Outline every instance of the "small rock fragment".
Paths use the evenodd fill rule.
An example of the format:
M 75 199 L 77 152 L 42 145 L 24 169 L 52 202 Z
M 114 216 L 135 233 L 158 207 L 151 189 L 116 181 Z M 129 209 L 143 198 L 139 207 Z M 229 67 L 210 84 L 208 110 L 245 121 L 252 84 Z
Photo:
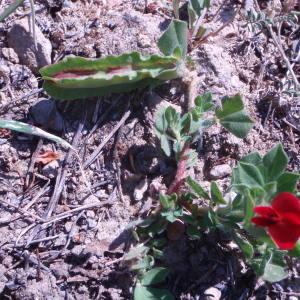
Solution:
M 59 165 L 58 161 L 54 160 L 43 167 L 42 172 L 43 175 L 51 179 L 55 178 L 57 175 L 58 170 L 59 166 Z
M 78 257 L 84 254 L 85 250 L 84 252 L 84 246 L 80 245 L 75 245 L 77 246 L 74 246 L 72 250 L 71 251 L 71 252 L 73 255 Z
M 31 19 L 27 17 L 22 18 L 22 19 L 15 21 L 12 27 L 8 33 L 8 43 L 9 47 L 13 48 L 17 54 L 22 64 L 27 66 L 34 72 L 38 72 L 39 68 L 51 64 L 51 60 L 52 46 L 50 41 L 45 37 L 41 31 L 38 26 L 35 26 L 37 49 L 35 49 L 34 40 L 31 28 L 32 27 L 30 23 Z
M 90 229 L 95 228 L 97 225 L 97 221 L 94 219 L 88 218 L 87 221 L 89 230 Z
M 213 167 L 210 171 L 209 173 L 209 177 L 212 179 L 220 179 L 225 177 L 231 174 L 231 167 L 227 164 L 221 164 L 223 165 L 218 165 Z
M 221 291 L 214 287 L 211 287 L 204 291 L 205 299 L 208 300 L 217 300 L 221 299 L 222 294 Z
M 139 201 L 143 199 L 144 195 L 148 188 L 148 181 L 146 177 L 139 182 L 134 191 L 134 197 L 135 201 Z
M 13 48 L 2 48 L 2 54 L 4 58 L 5 58 L 12 63 L 18 64 L 19 62 L 19 58 L 17 54 L 16 53 Z
M 54 101 L 46 99 L 42 99 L 33 106 L 31 107 L 30 112 L 35 122 L 39 125 L 47 129 L 53 130 L 56 131 L 62 131 L 63 127 L 63 119 L 60 113 L 57 111 L 56 106 Z

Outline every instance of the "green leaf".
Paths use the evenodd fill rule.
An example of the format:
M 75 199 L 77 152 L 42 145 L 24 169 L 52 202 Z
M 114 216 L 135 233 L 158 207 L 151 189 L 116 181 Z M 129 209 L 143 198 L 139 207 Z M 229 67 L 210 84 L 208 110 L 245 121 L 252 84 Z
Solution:
M 288 273 L 286 272 L 286 268 L 283 267 L 279 265 L 274 264 L 270 262 L 268 262 L 265 267 L 264 272 L 263 276 L 262 274 L 262 279 L 272 283 L 280 281 L 284 279 L 288 276 Z
M 129 252 L 124 255 L 123 259 L 126 260 L 130 260 L 135 259 L 143 255 L 149 251 L 149 247 L 147 247 L 143 245 L 138 245 L 138 246 L 131 248 Z
M 251 259 L 253 257 L 254 253 L 254 249 L 250 242 L 245 238 L 241 236 L 237 235 L 239 234 L 234 234 L 234 239 L 236 243 L 242 251 L 245 256 L 247 259 Z
M 175 300 L 174 296 L 171 294 L 169 290 L 165 289 L 152 288 L 143 286 L 142 285 L 138 283 L 135 288 L 134 293 L 134 300 Z
M 212 201 L 216 204 L 226 204 L 226 202 L 223 197 L 221 192 L 216 182 L 212 181 L 211 184 L 210 190 L 211 196 Z
M 155 262 L 153 257 L 149 255 L 146 255 L 145 257 L 140 260 L 135 264 L 131 266 L 131 269 L 134 270 L 143 270 L 148 269 L 153 266 Z
M 197 240 L 201 238 L 202 237 L 202 233 L 200 231 L 196 226 L 190 225 L 189 225 L 186 230 L 187 235 L 192 239 Z
M 177 72 L 178 60 L 175 56 L 160 56 L 158 55 L 144 56 L 137 52 L 133 52 L 128 54 L 123 54 L 119 56 L 108 56 L 98 59 L 88 59 L 80 57 L 68 57 L 57 63 L 41 68 L 40 72 L 44 81 L 43 87 L 48 94 L 57 99 L 70 100 L 98 96 L 108 95 L 112 93 L 116 93 L 127 92 L 139 88 L 143 88 L 150 85 L 156 85 L 161 83 L 166 80 L 177 78 L 179 76 Z
M 59 137 L 49 133 L 37 127 L 22 122 L 11 120 L 0 119 L 0 128 L 4 128 L 32 135 L 39 136 L 39 137 L 48 139 L 58 143 L 68 148 L 75 150 L 68 142 Z
M 270 182 L 266 184 L 265 184 L 264 188 L 265 192 L 265 197 L 264 197 L 267 202 L 272 201 L 273 196 L 276 194 L 277 190 L 277 182 L 275 181 L 271 181 L 273 182 Z
M 246 225 L 250 223 L 251 221 L 252 216 L 253 218 L 254 212 L 255 201 L 254 199 L 250 193 L 249 190 L 246 190 L 246 193 L 244 194 L 242 199 L 244 200 L 244 224 Z
M 263 158 L 263 163 L 265 167 L 267 176 L 267 180 L 270 181 L 276 180 L 284 171 L 286 169 L 288 162 L 288 157 L 283 148 L 281 144 L 278 144 L 266 154 Z
M 222 125 L 229 131 L 236 136 L 240 138 L 244 138 L 253 126 L 253 122 L 245 112 L 242 100 L 240 95 L 234 95 L 236 96 L 223 98 L 222 108 L 216 108 L 216 115 Z
M 297 183 L 300 177 L 300 174 L 296 173 L 286 172 L 282 174 L 281 174 L 277 180 L 277 192 L 294 192 L 296 188 Z
M 188 37 L 187 23 L 183 21 L 177 20 L 173 20 L 169 25 L 169 26 L 158 41 L 158 46 L 162 53 L 168 56 L 170 55 L 174 55 L 174 53 L 176 49 L 180 49 L 181 54 L 181 58 L 185 58 L 187 53 L 187 35 Z
M 212 101 L 212 94 L 210 93 L 206 93 L 200 96 L 197 96 L 195 99 L 195 104 L 198 109 L 199 109 L 198 112 L 202 113 L 210 111 L 214 106 L 214 105 Z
M 256 166 L 260 165 L 262 162 L 262 158 L 258 152 L 254 152 L 252 153 L 251 153 L 243 157 L 240 161 L 243 162 L 255 165 Z
M 189 186 L 192 190 L 198 197 L 203 198 L 209 200 L 210 200 L 210 197 L 206 191 L 195 181 L 189 176 L 186 181 Z
M 180 0 L 173 0 L 172 2 L 173 6 L 173 10 L 175 18 L 178 19 L 179 19 L 179 10 Z
M 161 147 L 165 154 L 169 157 L 171 154 L 171 147 L 170 142 L 166 136 L 166 135 L 162 134 L 164 135 L 161 135 L 160 139 Z
M 160 194 L 159 199 L 160 197 L 160 202 L 163 208 L 167 209 L 174 208 L 175 208 L 176 203 L 177 199 L 177 195 L 175 193 L 171 195 L 166 195 Z
M 196 20 L 196 19 L 200 17 L 204 8 L 209 8 L 210 4 L 210 0 L 189 0 L 188 5 L 189 24 L 190 29 L 191 28 L 193 27 Z
M 161 267 L 156 267 L 146 272 L 143 276 L 141 280 L 141 284 L 144 286 L 147 286 L 157 284 L 162 282 L 165 281 L 165 280 L 169 273 L 169 271 L 167 268 Z
M 289 256 L 296 257 L 300 258 L 300 242 L 298 242 L 295 247 L 291 250 L 288 251 Z
M 0 13 L 0 22 L 3 22 L 6 17 L 7 17 L 15 11 L 24 1 L 25 0 L 17 0 L 12 3 L 6 8 L 2 11 Z
M 237 166 L 237 167 L 234 168 L 233 173 L 233 186 L 236 185 L 242 185 L 249 188 L 263 188 L 264 184 L 264 180 L 262 175 L 259 169 L 255 166 L 251 164 L 242 162 L 239 162 Z

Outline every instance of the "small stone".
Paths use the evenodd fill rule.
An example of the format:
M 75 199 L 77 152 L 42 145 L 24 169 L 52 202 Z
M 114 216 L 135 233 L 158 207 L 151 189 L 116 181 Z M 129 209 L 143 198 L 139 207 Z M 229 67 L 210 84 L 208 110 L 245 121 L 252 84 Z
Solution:
M 87 217 L 90 218 L 95 218 L 95 212 L 92 210 L 88 210 L 86 213 Z
M 39 125 L 47 129 L 53 130 L 56 131 L 62 131 L 64 122 L 62 117 L 60 113 L 57 111 L 56 106 L 54 101 L 47 99 L 42 99 L 33 106 L 30 108 L 30 112 L 35 122 Z
M 148 182 L 147 178 L 144 178 L 138 183 L 134 191 L 134 197 L 135 201 L 139 201 L 143 199 L 144 195 L 148 188 Z
M 0 224 L 7 223 L 12 219 L 12 215 L 8 212 L 2 212 L 0 216 Z
M 204 291 L 205 299 L 208 300 L 217 300 L 221 299 L 222 294 L 221 291 L 214 287 L 211 287 Z
M 63 264 L 59 262 L 55 262 L 50 265 L 51 272 L 52 271 L 56 278 L 65 278 L 69 277 L 68 266 L 66 263 Z
M 13 48 L 2 48 L 2 54 L 4 58 L 5 58 L 12 63 L 18 64 L 19 62 L 19 58 L 17 54 L 14 50 Z
M 35 49 L 34 40 L 31 28 L 31 17 L 25 17 L 21 19 L 16 21 L 15 21 L 12 27 L 8 33 L 8 43 L 9 47 L 13 48 L 17 54 L 22 64 L 28 66 L 32 71 L 37 73 L 40 68 L 47 65 L 51 64 L 51 59 L 52 47 L 51 43 L 43 34 L 39 27 L 35 25 L 36 41 L 37 45 L 37 49 Z
M 71 251 L 71 253 L 75 256 L 79 257 L 80 256 L 84 253 L 84 246 L 80 245 L 76 245 Z
M 59 166 L 59 164 L 57 160 L 55 160 L 51 162 L 44 166 L 42 170 L 42 174 L 46 177 L 50 178 L 51 179 L 55 178 L 57 175 L 58 170 Z
M 56 239 L 54 243 L 55 247 L 65 246 L 67 241 L 67 238 L 65 234 L 64 233 L 60 233 L 57 239 Z
M 88 218 L 87 221 L 89 230 L 90 229 L 95 228 L 97 225 L 97 221 L 93 219 Z
M 210 171 L 209 173 L 209 177 L 212 179 L 220 179 L 225 177 L 231 174 L 231 167 L 227 164 L 221 164 L 223 165 L 218 165 L 213 167 Z
M 71 221 L 67 222 L 66 222 L 64 226 L 65 227 L 65 231 L 67 232 L 70 232 L 72 228 L 73 224 L 73 222 Z
M 141 48 L 147 48 L 151 47 L 152 42 L 150 38 L 151 37 L 149 37 L 146 35 L 141 34 L 140 36 L 139 34 L 138 45 Z

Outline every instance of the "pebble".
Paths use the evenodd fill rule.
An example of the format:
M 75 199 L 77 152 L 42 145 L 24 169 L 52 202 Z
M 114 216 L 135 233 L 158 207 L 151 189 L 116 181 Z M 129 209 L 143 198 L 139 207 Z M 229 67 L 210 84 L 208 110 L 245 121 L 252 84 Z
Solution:
M 35 25 L 37 47 L 37 51 L 35 48 L 33 36 L 31 32 L 30 23 L 30 18 L 31 17 L 27 16 L 19 20 L 15 21 L 12 27 L 8 33 L 8 43 L 9 47 L 14 49 L 15 53 L 16 52 L 21 63 L 29 67 L 33 72 L 37 73 L 39 69 L 44 66 L 51 64 L 51 59 L 52 47 L 51 43 L 43 34 L 39 27 Z
M 217 300 L 221 299 L 222 294 L 221 291 L 214 287 L 211 287 L 204 291 L 205 299 L 208 300 Z
M 59 164 L 57 160 L 55 160 L 45 165 L 42 170 L 42 174 L 46 177 L 52 179 L 56 177 L 58 172 Z
M 209 173 L 209 177 L 212 179 L 220 179 L 225 177 L 231 174 L 231 167 L 227 164 L 221 164 L 223 165 L 219 165 L 212 167 L 212 168 Z
M 6 47 L 2 48 L 2 54 L 4 58 L 5 58 L 12 63 L 18 64 L 19 62 L 19 58 L 17 54 L 16 53 L 13 48 L 4 48 Z
M 76 245 L 71 251 L 72 254 L 78 257 L 82 255 L 84 251 L 84 246 L 80 245 Z
M 97 221 L 93 219 L 89 218 L 87 220 L 89 230 L 90 229 L 95 228 L 97 225 Z
M 62 117 L 60 113 L 57 111 L 55 103 L 53 100 L 45 99 L 41 99 L 43 100 L 38 101 L 35 105 L 30 108 L 30 112 L 32 116 L 32 117 L 37 124 L 47 129 L 49 129 L 55 131 L 62 131 L 64 122 Z

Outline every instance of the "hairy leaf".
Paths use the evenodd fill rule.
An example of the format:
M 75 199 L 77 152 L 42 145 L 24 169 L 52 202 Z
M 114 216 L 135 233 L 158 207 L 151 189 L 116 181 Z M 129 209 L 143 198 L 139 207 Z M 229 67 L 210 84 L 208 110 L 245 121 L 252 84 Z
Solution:
M 173 20 L 170 24 L 166 31 L 163 34 L 159 40 L 158 45 L 158 46 L 162 53 L 168 56 L 171 55 L 176 55 L 177 57 L 177 53 L 176 53 L 179 48 L 180 52 L 180 56 L 181 58 L 185 58 L 187 53 L 187 35 L 188 37 L 187 23 L 183 21 L 177 20 Z
M 247 114 L 245 113 L 243 103 L 240 95 L 236 95 L 232 97 L 225 97 L 222 103 L 222 108 L 218 108 L 216 111 L 216 115 L 220 121 L 220 122 L 225 128 L 236 136 L 240 138 L 244 138 L 253 126 L 253 122 Z

